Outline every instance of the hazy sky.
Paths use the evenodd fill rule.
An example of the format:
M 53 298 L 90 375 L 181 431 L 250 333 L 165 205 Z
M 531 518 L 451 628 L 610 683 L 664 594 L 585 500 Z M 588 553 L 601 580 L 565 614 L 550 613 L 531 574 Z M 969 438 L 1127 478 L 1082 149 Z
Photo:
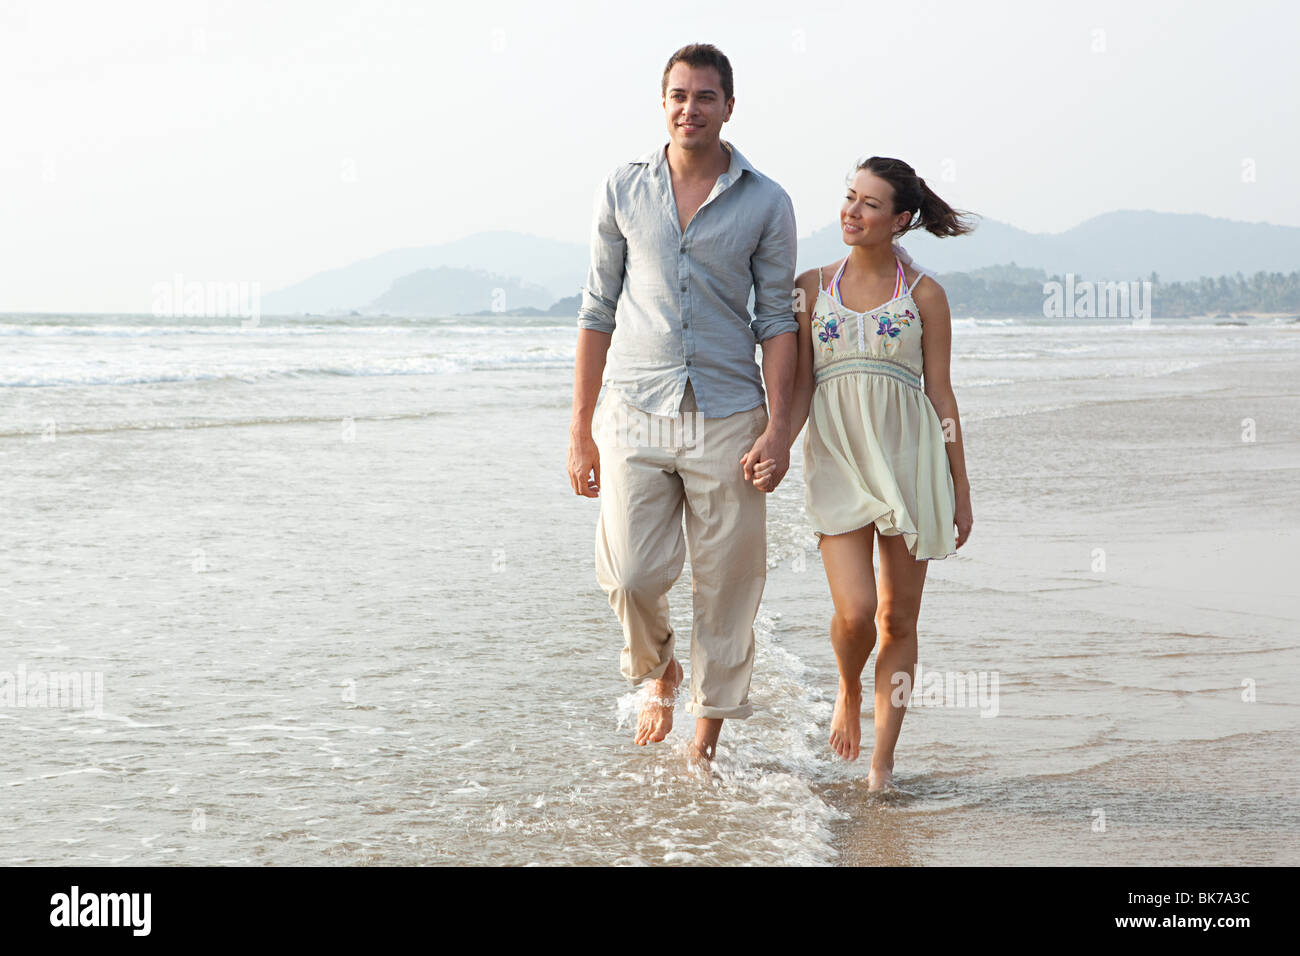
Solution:
M 1033 231 L 1055 232 L 1114 209 L 1153 209 L 1300 226 L 1300 14 L 1292 4 L 1248 2 L 897 3 L 835 2 L 629 3 L 206 2 L 0 2 L 0 310 L 149 311 L 153 285 L 180 273 L 188 280 L 260 282 L 263 294 L 319 271 L 398 247 L 443 242 L 488 229 L 506 229 L 586 243 L 593 191 L 608 169 L 667 140 L 658 82 L 668 55 L 687 42 L 713 42 L 727 52 L 736 74 L 736 109 L 723 134 L 792 195 L 802 236 L 835 220 L 845 172 L 856 156 L 875 153 L 907 159 L 952 204 Z

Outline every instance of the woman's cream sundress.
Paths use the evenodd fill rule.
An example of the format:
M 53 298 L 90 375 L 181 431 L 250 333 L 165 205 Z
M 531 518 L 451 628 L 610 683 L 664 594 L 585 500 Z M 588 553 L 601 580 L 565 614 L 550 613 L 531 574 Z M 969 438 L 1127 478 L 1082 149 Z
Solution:
M 848 260 L 846 256 L 827 289 L 820 288 L 811 318 L 815 386 L 804 443 L 805 506 L 818 538 L 852 531 L 874 523 L 880 535 L 903 535 L 909 552 L 920 561 L 955 554 L 954 514 L 955 496 L 941 423 L 923 387 L 922 321 L 900 261 L 894 298 L 865 314 L 846 309 L 839 300 L 839 284 Z

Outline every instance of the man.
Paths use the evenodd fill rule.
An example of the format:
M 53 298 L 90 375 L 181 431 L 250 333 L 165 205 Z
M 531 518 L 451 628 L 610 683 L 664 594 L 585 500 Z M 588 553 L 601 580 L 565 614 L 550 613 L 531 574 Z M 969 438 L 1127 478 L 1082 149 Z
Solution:
M 689 712 L 698 718 L 691 753 L 711 760 L 724 719 L 750 717 L 749 689 L 754 653 L 753 623 L 766 578 L 765 498 L 789 469 L 788 432 L 798 330 L 793 308 L 796 232 L 792 204 L 781 186 L 759 173 L 720 134 L 734 107 L 731 66 L 713 45 L 697 44 L 681 48 L 669 59 L 660 84 L 670 142 L 613 170 L 598 193 L 591 242 L 591 262 L 580 311 L 568 468 L 574 494 L 601 499 L 596 541 L 596 575 L 624 629 L 621 671 L 634 685 L 650 682 L 636 732 L 637 744 L 663 740 L 672 728 L 673 699 L 684 673 L 677 660 L 666 595 L 684 567 L 683 521 L 691 557 L 694 606 Z M 775 462 L 770 482 L 755 486 L 754 465 L 769 458 Z M 762 378 L 753 354 L 756 341 L 763 349 Z M 751 288 L 755 296 L 752 320 L 747 309 Z M 602 373 L 607 387 L 597 409 Z M 771 410 L 764 408 L 764 381 Z

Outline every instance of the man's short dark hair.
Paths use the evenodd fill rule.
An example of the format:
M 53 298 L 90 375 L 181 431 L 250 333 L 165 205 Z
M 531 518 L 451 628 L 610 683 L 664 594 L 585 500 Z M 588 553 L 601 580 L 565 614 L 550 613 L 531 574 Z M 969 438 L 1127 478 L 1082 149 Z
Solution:
M 724 101 L 733 98 L 733 74 L 729 60 L 722 51 L 712 44 L 690 44 L 677 50 L 670 58 L 664 70 L 661 85 L 661 95 L 666 96 L 669 74 L 675 63 L 683 62 L 694 68 L 712 67 L 717 70 L 722 84 Z

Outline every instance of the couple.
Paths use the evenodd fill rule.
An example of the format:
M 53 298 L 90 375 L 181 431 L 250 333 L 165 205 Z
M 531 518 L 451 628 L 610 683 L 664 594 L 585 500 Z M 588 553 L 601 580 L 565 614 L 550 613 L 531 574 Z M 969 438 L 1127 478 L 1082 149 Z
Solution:
M 689 712 L 697 718 L 692 755 L 711 760 L 724 719 L 748 717 L 756 615 L 766 578 L 766 499 L 789 470 L 789 450 L 805 425 L 806 510 L 814 524 L 834 606 L 829 633 L 841 676 L 828 741 L 841 758 L 857 759 L 861 737 L 862 670 L 878 642 L 869 789 L 890 786 L 896 744 L 905 708 L 891 703 L 894 675 L 914 676 L 919 612 L 927 560 L 951 555 L 970 533 L 971 512 L 956 401 L 949 382 L 950 320 L 943 288 L 919 270 L 893 240 L 917 225 L 937 235 L 960 235 L 972 228 L 901 161 L 874 157 L 853 171 L 839 217 L 848 254 L 838 265 L 795 276 L 796 236 L 792 202 L 779 184 L 757 172 L 720 134 L 734 107 L 731 64 L 713 45 L 695 43 L 672 54 L 661 80 L 669 143 L 613 170 L 598 193 L 591 242 L 591 264 L 580 309 L 568 470 L 574 494 L 601 499 L 596 541 L 596 575 L 624 629 L 621 673 L 634 684 L 650 683 L 635 735 L 637 744 L 663 740 L 672 728 L 673 701 L 683 677 L 666 598 L 690 548 L 694 607 Z M 880 582 L 873 573 L 873 541 L 880 545 Z M 762 377 L 753 353 L 756 341 L 762 346 Z

